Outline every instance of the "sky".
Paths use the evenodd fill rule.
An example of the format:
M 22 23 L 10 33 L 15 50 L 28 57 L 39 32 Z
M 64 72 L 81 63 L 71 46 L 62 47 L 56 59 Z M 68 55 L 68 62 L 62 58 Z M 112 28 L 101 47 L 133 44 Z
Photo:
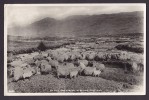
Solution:
M 71 5 L 65 4 L 66 5 L 58 4 L 46 4 L 42 5 L 24 4 L 8 4 L 4 6 L 4 7 L 5 12 L 4 19 L 8 27 L 19 26 L 23 26 L 27 25 L 44 18 L 47 17 L 49 17 L 54 18 L 59 20 L 67 17 L 73 15 L 90 15 L 107 14 L 123 12 L 143 11 L 144 11 L 144 4 L 81 4 L 69 4 Z

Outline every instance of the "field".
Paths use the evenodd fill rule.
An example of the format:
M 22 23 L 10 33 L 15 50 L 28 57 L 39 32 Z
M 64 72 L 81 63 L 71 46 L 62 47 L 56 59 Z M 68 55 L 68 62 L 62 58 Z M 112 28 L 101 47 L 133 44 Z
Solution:
M 133 75 L 125 74 L 123 70 L 124 69 L 116 68 L 107 68 L 101 75 L 100 77 L 84 76 L 80 76 L 74 79 L 66 79 L 64 78 L 58 79 L 54 76 L 50 74 L 46 75 L 37 75 L 32 77 L 28 80 L 29 79 L 23 80 L 21 80 L 16 83 L 17 82 L 12 82 L 8 83 L 8 86 L 9 90 L 13 90 L 17 93 L 29 93 L 27 92 L 36 93 L 40 93 L 58 92 L 95 92 L 93 91 L 100 92 L 136 92 L 136 90 L 139 92 L 138 88 L 142 85 L 143 80 L 142 75 L 137 76 Z
M 104 55 L 105 58 L 100 59 L 95 56 L 93 59 L 85 58 L 81 59 L 86 60 L 91 63 L 93 62 L 97 62 L 101 63 L 105 65 L 105 69 L 104 70 L 99 76 L 100 77 L 95 77 L 91 75 L 79 75 L 78 77 L 71 79 L 68 77 L 66 78 L 62 77 L 58 79 L 54 68 L 52 68 L 52 71 L 48 74 L 33 75 L 28 79 L 19 80 L 16 82 L 13 81 L 13 77 L 8 77 L 8 91 L 13 91 L 17 93 L 39 93 L 72 92 L 115 92 L 136 92 L 141 91 L 142 87 L 143 87 L 144 75 L 144 70 L 141 70 L 133 71 L 129 69 L 129 62 L 137 62 L 138 65 L 143 63 L 144 58 L 143 57 L 143 42 L 142 38 L 138 37 L 133 38 L 130 36 L 127 37 L 88 37 L 70 38 L 66 37 L 60 38 L 45 38 L 39 39 L 41 38 L 30 39 L 24 38 L 20 38 L 20 40 L 13 37 L 9 37 L 8 46 L 8 60 L 13 59 L 15 60 L 11 61 L 7 61 L 9 65 L 10 64 L 15 61 L 17 61 L 18 60 L 14 58 L 25 56 L 26 57 L 31 56 L 35 54 L 39 51 L 37 48 L 40 42 L 42 41 L 45 45 L 47 48 L 47 50 L 43 51 L 42 54 L 46 54 L 51 53 L 51 54 L 56 51 L 60 52 L 62 55 L 61 50 L 66 49 L 66 52 L 64 51 L 67 55 L 68 50 L 70 50 L 70 54 L 74 52 L 80 52 L 82 53 L 87 52 L 100 53 Z M 116 58 L 112 55 L 122 54 L 120 53 L 124 52 L 128 53 L 126 58 Z M 75 63 L 77 58 L 74 60 L 71 59 L 71 61 L 68 60 L 60 62 L 61 63 Z M 57 59 L 61 58 L 59 56 Z

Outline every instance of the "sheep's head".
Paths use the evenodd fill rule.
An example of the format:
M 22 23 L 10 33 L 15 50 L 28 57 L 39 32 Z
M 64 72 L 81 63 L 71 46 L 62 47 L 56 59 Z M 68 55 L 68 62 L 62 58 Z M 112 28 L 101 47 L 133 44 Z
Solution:
M 55 67 L 56 71 L 59 67 L 59 65 L 58 65 L 56 66 Z

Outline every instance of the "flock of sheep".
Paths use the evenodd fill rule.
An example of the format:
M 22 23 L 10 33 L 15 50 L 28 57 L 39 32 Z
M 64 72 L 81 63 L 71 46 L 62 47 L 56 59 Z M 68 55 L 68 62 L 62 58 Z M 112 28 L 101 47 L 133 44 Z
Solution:
M 116 60 L 124 60 L 133 59 L 126 53 L 128 52 L 114 53 L 107 53 L 91 51 L 75 50 L 68 49 L 64 48 L 59 48 L 61 49 L 52 50 L 48 50 L 44 52 L 36 52 L 29 54 L 21 54 L 14 57 L 8 57 L 7 63 L 8 61 L 7 69 L 8 73 L 8 77 L 12 77 L 13 79 L 13 81 L 17 81 L 21 79 L 25 79 L 37 74 L 45 74 L 56 73 L 57 78 L 63 77 L 68 78 L 74 78 L 78 76 L 78 75 L 97 76 L 99 77 L 101 73 L 105 70 L 105 66 L 103 63 L 99 63 L 98 61 L 102 61 L 106 60 L 106 61 L 111 59 Z M 132 68 L 137 70 L 140 63 L 139 61 L 139 63 L 135 61 L 135 62 L 132 63 Z

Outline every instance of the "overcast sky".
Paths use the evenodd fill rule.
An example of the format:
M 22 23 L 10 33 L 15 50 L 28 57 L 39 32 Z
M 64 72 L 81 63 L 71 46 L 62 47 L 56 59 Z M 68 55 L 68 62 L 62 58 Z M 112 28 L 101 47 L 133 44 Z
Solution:
M 106 4 L 95 5 L 91 4 L 87 5 L 52 5 L 27 5 L 27 4 L 22 5 L 18 5 L 8 4 L 10 5 L 5 5 L 5 20 L 7 20 L 7 23 L 8 27 L 11 27 L 15 25 L 20 25 L 22 26 L 33 23 L 35 21 L 42 19 L 46 17 L 49 17 L 57 19 L 62 19 L 72 15 L 87 15 L 102 14 L 106 14 L 122 12 L 142 11 L 144 10 L 143 6 L 145 5 L 131 4 L 112 4 L 104 5 Z

